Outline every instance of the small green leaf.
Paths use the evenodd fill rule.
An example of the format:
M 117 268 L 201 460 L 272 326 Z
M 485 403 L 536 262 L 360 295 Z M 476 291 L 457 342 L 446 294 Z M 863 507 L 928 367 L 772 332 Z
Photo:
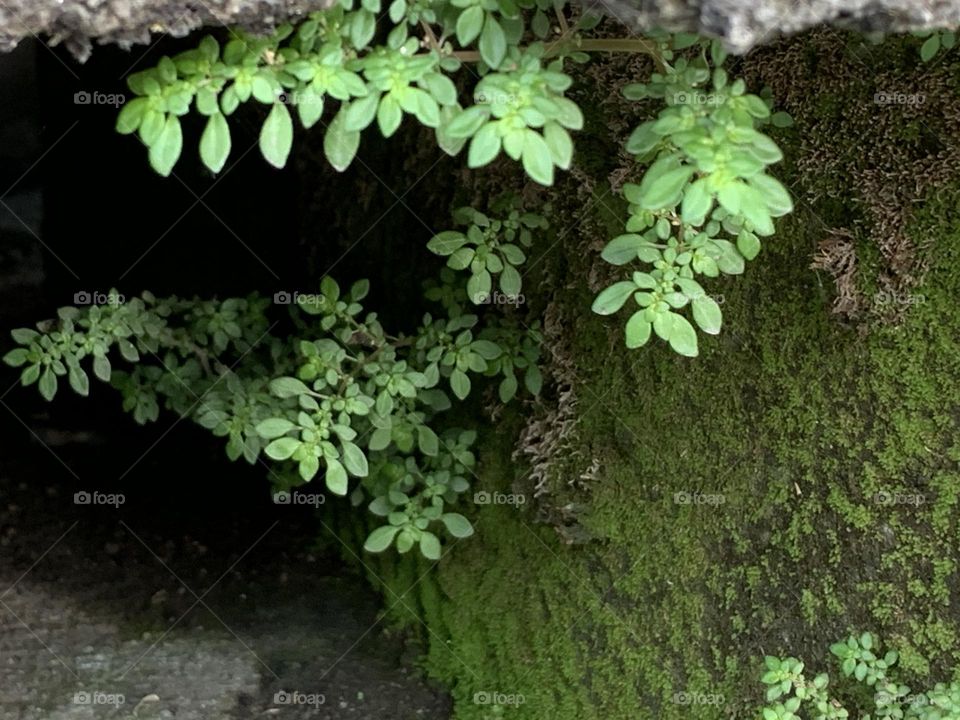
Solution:
M 921 59 L 925 62 L 930 61 L 936 54 L 939 50 L 941 45 L 939 33 L 933 33 L 923 44 L 920 51 Z
M 368 463 L 366 456 L 359 446 L 349 441 L 342 441 L 341 445 L 343 453 L 343 463 L 348 471 L 354 476 L 362 478 L 367 476 L 369 472 Z
M 28 360 L 28 350 L 25 348 L 17 348 L 7 353 L 3 358 L 4 363 L 12 367 L 19 367 L 25 364 Z
M 397 100 L 393 95 L 388 93 L 381 98 L 376 114 L 378 125 L 382 135 L 386 138 L 391 137 L 396 131 L 401 123 L 403 112 Z
M 429 560 L 435 561 L 440 560 L 442 554 L 440 541 L 434 534 L 427 531 L 423 531 L 420 538 L 419 547 L 421 554 Z
M 468 519 L 462 515 L 457 513 L 445 513 L 440 518 L 449 533 L 456 538 L 464 538 L 469 537 L 474 534 L 474 529 Z
M 595 300 L 592 306 L 592 311 L 600 315 L 609 315 L 618 311 L 624 304 L 631 294 L 637 290 L 636 284 L 631 281 L 620 281 L 602 291 Z
M 488 107 L 476 105 L 466 109 L 455 116 L 446 127 L 446 131 L 449 136 L 453 138 L 468 138 L 473 136 L 488 119 L 490 115 L 490 111 Z
M 124 105 L 117 118 L 116 127 L 117 132 L 124 134 L 132 134 L 140 127 L 148 107 L 148 98 L 135 98 Z
M 268 444 L 264 450 L 268 457 L 275 460 L 285 460 L 290 458 L 297 449 L 301 446 L 301 440 L 291 437 L 281 437 Z
M 456 23 L 456 33 L 458 42 L 462 46 L 467 46 L 479 35 L 483 26 L 485 15 L 482 6 L 478 5 L 473 5 L 462 12 L 459 16 Z
M 283 436 L 296 427 L 293 423 L 286 419 L 282 418 L 271 418 L 262 421 L 255 428 L 256 432 L 262 437 L 266 439 L 274 439 Z
M 630 318 L 625 326 L 626 346 L 630 349 L 638 348 L 646 344 L 651 335 L 651 323 L 645 317 L 645 312 L 642 310 L 634 313 Z
M 346 496 L 348 487 L 348 475 L 342 464 L 338 460 L 331 458 L 327 458 L 326 462 L 327 466 L 325 477 L 326 486 L 332 493 L 342 496 Z
M 462 233 L 455 231 L 443 231 L 432 237 L 427 244 L 427 249 L 440 256 L 448 256 L 468 242 Z
M 276 101 L 261 129 L 259 137 L 259 147 L 265 159 L 276 168 L 283 168 L 286 164 L 292 147 L 293 137 L 293 124 L 288 108 L 282 103 Z
M 672 313 L 673 317 L 673 326 L 670 334 L 669 341 L 670 346 L 679 354 L 689 357 L 696 357 L 698 354 L 698 345 L 696 332 L 692 325 L 683 316 Z
M 43 372 L 39 379 L 38 388 L 41 395 L 45 400 L 50 401 L 53 399 L 57 391 L 58 382 L 54 373 L 49 366 Z
M 345 113 L 342 107 L 327 129 L 324 138 L 324 155 L 336 171 L 342 172 L 349 166 L 356 155 L 360 141 L 360 133 L 356 131 L 348 131 L 345 127 Z
M 506 37 L 502 28 L 495 18 L 493 14 L 487 14 L 480 37 L 479 48 L 482 60 L 492 69 L 496 70 L 502 62 L 506 52 Z
M 698 326 L 706 333 L 715 335 L 719 333 L 722 323 L 722 313 L 720 308 L 714 299 L 706 295 L 702 295 L 692 300 L 693 317 Z
M 553 158 L 549 147 L 543 137 L 534 130 L 527 129 L 524 134 L 524 141 L 522 153 L 522 164 L 528 176 L 542 185 L 549 186 L 553 184 Z
M 161 131 L 155 142 L 150 147 L 148 155 L 150 164 L 158 174 L 164 177 L 168 177 L 180 156 L 182 149 L 182 130 L 179 118 L 171 115 L 166 118 Z
M 450 379 L 450 385 L 453 392 L 456 397 L 461 400 L 465 399 L 469 393 L 471 388 L 471 383 L 469 377 L 463 372 L 458 369 L 454 369 L 451 374 Z
M 681 214 L 684 222 L 693 226 L 698 226 L 702 225 L 713 204 L 713 199 L 708 187 L 706 178 L 701 178 L 690 185 L 684 193 L 681 208 Z
M 506 264 L 500 275 L 500 287 L 503 293 L 514 298 L 518 297 L 522 288 L 522 279 L 520 274 L 513 265 Z
M 270 386 L 271 392 L 278 397 L 283 398 L 288 398 L 309 393 L 310 389 L 301 381 L 295 378 L 289 377 L 282 377 L 271 381 Z
M 434 458 L 439 452 L 439 440 L 435 432 L 427 426 L 421 424 L 418 428 L 418 447 L 423 454 Z
M 200 156 L 205 166 L 215 173 L 219 173 L 223 168 L 231 150 L 231 136 L 229 127 L 223 113 L 216 112 L 210 115 L 200 141 Z
M 367 552 L 376 553 L 382 552 L 391 546 L 395 537 L 400 530 L 397 526 L 386 525 L 376 529 L 369 535 L 364 544 L 364 548 Z
M 86 372 L 77 364 L 70 364 L 68 374 L 69 383 L 71 387 L 75 392 L 84 397 L 89 394 L 89 378 Z
M 482 126 L 476 133 L 471 140 L 468 152 L 468 167 L 474 169 L 484 166 L 494 159 L 501 150 L 501 140 L 496 123 L 491 122 Z
M 344 123 L 344 128 L 349 132 L 360 131 L 369 126 L 377 115 L 377 111 L 380 101 L 381 96 L 377 93 L 371 93 L 366 96 L 352 101 L 346 108 L 346 113 Z
M 683 166 L 672 170 L 668 171 L 650 185 L 643 196 L 641 204 L 645 209 L 656 210 L 674 206 L 680 198 L 681 191 L 693 173 L 695 168 L 688 166 Z

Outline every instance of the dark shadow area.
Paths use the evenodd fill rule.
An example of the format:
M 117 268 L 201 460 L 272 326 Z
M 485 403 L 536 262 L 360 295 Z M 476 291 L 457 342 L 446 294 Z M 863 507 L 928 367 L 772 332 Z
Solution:
M 84 717 L 67 693 L 124 689 L 127 713 L 138 702 L 138 717 L 217 718 L 260 717 L 279 702 L 284 717 L 446 717 L 446 699 L 417 679 L 400 638 L 387 638 L 377 623 L 378 599 L 358 574 L 342 565 L 344 546 L 329 522 L 336 512 L 352 512 L 348 502 L 289 505 L 274 503 L 265 467 L 227 460 L 223 440 L 163 409 L 158 422 L 139 427 L 120 406 L 120 394 L 102 382 L 92 382 L 90 398 L 79 398 L 64 385 L 52 404 L 18 385 L 18 371 L 0 367 L 0 585 L 0 633 L 5 633 L 3 652 L 18 660 L 0 686 L 21 690 L 0 693 L 0 718 Z M 167 180 L 154 173 L 138 140 L 115 133 L 116 97 L 126 93 L 124 75 L 191 44 L 190 39 L 127 52 L 105 46 L 81 67 L 60 51 L 27 42 L 0 61 L 0 92 L 9 100 L 0 110 L 0 322 L 0 354 L 10 348 L 8 331 L 52 316 L 81 292 L 223 297 L 315 290 L 325 269 L 333 264 L 343 285 L 378 271 L 386 256 L 369 248 L 408 237 L 427 262 L 421 205 L 380 183 L 400 166 L 375 144 L 363 164 L 340 177 L 316 156 L 323 134 L 308 140 L 297 130 L 304 154 L 282 172 L 264 162 L 256 145 L 263 108 L 242 108 L 231 123 L 234 149 L 225 171 L 215 178 L 200 163 L 196 150 L 202 127 L 196 118 L 185 120 L 184 155 Z M 410 313 L 396 297 L 410 293 L 408 280 L 391 274 L 388 291 L 376 290 L 373 301 L 389 301 L 391 319 L 415 324 L 420 310 Z M 284 703 L 280 691 L 315 695 L 310 703 Z M 398 245 L 385 258 L 393 261 L 411 250 Z M 334 201 L 313 188 L 342 192 Z M 349 229 L 336 224 L 351 217 Z

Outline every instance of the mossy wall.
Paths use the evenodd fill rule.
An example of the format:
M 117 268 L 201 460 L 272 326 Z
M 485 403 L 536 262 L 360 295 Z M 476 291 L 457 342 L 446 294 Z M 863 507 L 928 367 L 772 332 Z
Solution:
M 603 319 L 587 312 L 594 294 L 610 277 L 596 250 L 621 229 L 626 209 L 609 187 L 634 173 L 603 129 L 625 134 L 645 110 L 610 99 L 604 80 L 638 68 L 633 61 L 611 61 L 585 73 L 580 103 L 592 112 L 575 171 L 551 190 L 557 236 L 524 280 L 533 311 L 545 309 L 556 318 L 554 371 L 573 383 L 574 422 L 564 450 L 547 459 L 551 469 L 537 499 L 523 455 L 515 453 L 523 426 L 549 417 L 559 398 L 505 412 L 482 432 L 477 490 L 527 493 L 526 504 L 469 507 L 479 533 L 451 550 L 437 568 L 388 558 L 369 567 L 386 582 L 383 596 L 392 616 L 421 631 L 427 672 L 451 686 L 460 720 L 506 717 L 531 720 L 756 717 L 761 698 L 758 667 L 763 654 L 790 653 L 827 670 L 827 645 L 852 630 L 872 630 L 902 652 L 903 679 L 917 689 L 928 680 L 950 680 L 960 660 L 960 599 L 958 595 L 960 471 L 960 185 L 954 135 L 938 137 L 951 113 L 866 103 L 894 76 L 904 92 L 939 92 L 936 103 L 957 110 L 960 67 L 951 56 L 922 67 L 910 41 L 870 48 L 854 38 L 824 32 L 776 45 L 744 60 L 737 70 L 779 92 L 798 125 L 775 136 L 789 158 L 779 171 L 798 202 L 744 276 L 710 283 L 724 297 L 722 334 L 702 339 L 699 359 L 679 358 L 660 344 L 629 353 L 622 345 L 622 318 Z M 830 274 L 809 269 L 823 239 L 837 229 L 849 235 L 859 266 L 847 279 L 865 299 L 895 277 L 900 312 L 889 322 L 866 310 L 840 315 L 831 312 L 838 290 Z M 914 263 L 906 280 L 870 207 L 880 201 L 850 178 L 895 176 L 907 159 L 921 173 L 925 157 L 936 183 L 920 177 L 906 204 L 889 210 Z M 547 519 L 565 511 L 576 516 L 578 544 L 568 544 Z M 853 144 L 838 158 L 837 138 Z M 483 703 L 495 691 L 508 704 Z

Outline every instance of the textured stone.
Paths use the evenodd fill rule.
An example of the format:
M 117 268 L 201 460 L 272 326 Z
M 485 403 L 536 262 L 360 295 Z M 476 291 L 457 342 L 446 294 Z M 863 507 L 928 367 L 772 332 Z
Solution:
M 151 34 L 164 33 L 180 37 L 201 26 L 236 25 L 255 31 L 266 31 L 277 24 L 331 4 L 329 0 L 199 0 L 193 4 L 171 0 L 1 0 L 0 5 L 0 50 L 9 50 L 28 35 L 40 35 L 55 44 L 65 43 L 79 59 L 87 59 L 93 42 L 114 43 L 124 47 L 151 41 Z M 960 25 L 960 0 L 767 0 L 758 3 L 745 0 L 588 0 L 593 6 L 638 29 L 660 26 L 673 30 L 697 31 L 724 39 L 731 51 L 742 52 L 782 34 L 792 33 L 822 23 L 865 31 L 896 31 Z

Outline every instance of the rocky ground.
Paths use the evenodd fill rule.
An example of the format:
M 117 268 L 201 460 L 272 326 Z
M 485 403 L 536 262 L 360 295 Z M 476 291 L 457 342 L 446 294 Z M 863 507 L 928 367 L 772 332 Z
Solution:
M 175 485 L 165 500 L 155 495 L 138 496 L 136 471 L 126 478 L 130 490 L 119 507 L 75 504 L 72 472 L 88 478 L 90 462 L 111 448 L 81 449 L 79 465 L 70 459 L 69 436 L 42 429 L 37 440 L 5 444 L 0 465 L 0 719 L 55 720 L 90 718 L 175 718 L 179 720 L 232 720 L 259 718 L 439 719 L 448 717 L 448 700 L 418 678 L 410 663 L 416 654 L 377 624 L 377 601 L 360 578 L 338 575 L 314 544 L 319 530 L 309 510 L 268 504 L 258 513 L 243 505 L 224 508 L 183 497 L 178 512 L 175 497 L 184 487 Z M 140 482 L 154 484 L 151 467 L 145 467 Z

